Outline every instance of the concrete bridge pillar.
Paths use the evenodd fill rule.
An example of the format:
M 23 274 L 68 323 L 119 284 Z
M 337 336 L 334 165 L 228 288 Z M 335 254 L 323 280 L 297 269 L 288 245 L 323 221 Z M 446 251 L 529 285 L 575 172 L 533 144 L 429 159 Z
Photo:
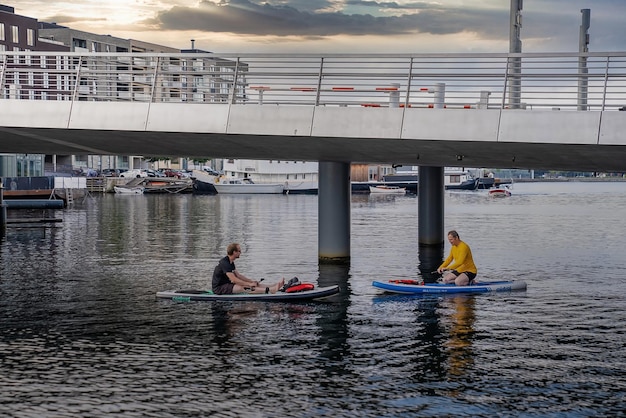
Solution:
M 432 167 L 420 166 L 418 176 L 418 226 L 419 268 L 422 275 L 428 282 L 432 272 L 440 265 L 443 259 L 444 239 L 444 171 L 443 167 Z
M 350 205 L 351 199 L 350 162 L 319 162 L 318 220 L 318 255 L 320 263 L 344 264 L 350 262 L 350 242 L 351 222 Z
M 3 180 L 1 176 L 0 178 L 0 239 L 5 237 L 6 235 L 7 221 L 7 217 L 6 206 L 3 200 Z

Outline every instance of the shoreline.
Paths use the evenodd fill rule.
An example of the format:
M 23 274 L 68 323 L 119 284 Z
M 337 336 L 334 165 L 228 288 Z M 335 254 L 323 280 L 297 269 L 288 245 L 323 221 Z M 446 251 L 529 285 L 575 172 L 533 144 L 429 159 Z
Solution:
M 505 181 L 510 180 L 514 183 L 547 182 L 626 182 L 626 177 L 564 177 L 562 178 L 511 178 L 507 179 L 505 178 L 498 178 L 498 180 Z

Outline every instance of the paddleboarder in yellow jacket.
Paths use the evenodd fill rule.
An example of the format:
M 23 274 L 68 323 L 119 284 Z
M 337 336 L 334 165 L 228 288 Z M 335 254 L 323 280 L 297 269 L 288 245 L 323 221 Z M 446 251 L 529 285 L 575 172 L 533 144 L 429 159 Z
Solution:
M 436 271 L 441 274 L 445 273 L 443 277 L 443 283 L 447 284 L 454 283 L 458 286 L 464 286 L 470 284 L 475 278 L 477 274 L 477 269 L 474 263 L 470 247 L 460 239 L 459 234 L 454 230 L 448 232 L 448 240 L 452 246 L 449 255 L 439 267 Z

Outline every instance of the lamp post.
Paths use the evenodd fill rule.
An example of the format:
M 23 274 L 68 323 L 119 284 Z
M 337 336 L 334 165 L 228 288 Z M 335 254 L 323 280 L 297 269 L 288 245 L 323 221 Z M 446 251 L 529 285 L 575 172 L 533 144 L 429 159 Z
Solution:
M 522 43 L 520 35 L 522 24 L 522 18 L 521 11 L 523 7 L 523 0 L 511 0 L 510 13 L 510 44 L 509 53 L 522 53 Z M 520 76 L 521 72 L 521 57 L 510 57 L 509 62 L 509 75 L 510 79 L 509 84 L 509 106 L 512 110 L 520 107 L 521 84 Z
M 579 58 L 579 69 L 578 92 L 578 110 L 588 110 L 587 104 L 588 102 L 588 80 L 587 76 L 588 72 L 587 61 L 587 57 L 581 55 Z M 589 38 L 588 31 L 590 27 L 590 9 L 581 9 L 582 17 L 582 22 L 580 27 L 579 40 L 579 52 L 582 54 L 588 52 Z

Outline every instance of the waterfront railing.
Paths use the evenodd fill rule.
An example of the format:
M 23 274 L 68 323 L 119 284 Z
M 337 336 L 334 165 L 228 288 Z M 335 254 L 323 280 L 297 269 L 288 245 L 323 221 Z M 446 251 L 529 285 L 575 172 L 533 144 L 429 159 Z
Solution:
M 25 52 L 0 52 L 0 98 L 7 100 L 36 100 L 193 103 L 204 104 L 242 104 L 428 108 L 588 110 L 597 111 L 626 109 L 626 52 L 602 53 L 382 54 L 223 54 L 77 53 Z

